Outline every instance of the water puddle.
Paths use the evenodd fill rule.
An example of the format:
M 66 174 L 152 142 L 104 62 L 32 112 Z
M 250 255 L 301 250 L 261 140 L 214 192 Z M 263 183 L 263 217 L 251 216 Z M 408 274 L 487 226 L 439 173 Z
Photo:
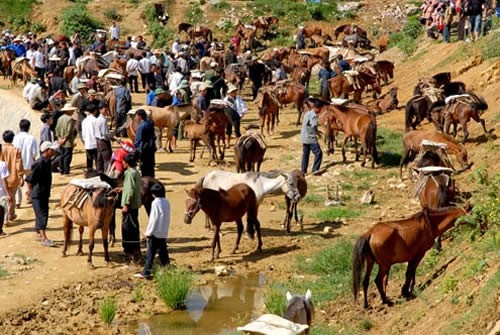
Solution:
M 264 276 L 259 274 L 250 274 L 246 276 L 230 278 L 213 282 L 193 289 L 186 303 L 186 310 L 176 311 L 163 315 L 158 315 L 144 321 L 138 322 L 137 335 L 164 335 L 168 334 L 185 335 L 193 335 L 222 334 L 226 331 L 234 330 L 236 326 L 243 325 L 260 314 L 264 306 L 261 290 L 264 284 Z

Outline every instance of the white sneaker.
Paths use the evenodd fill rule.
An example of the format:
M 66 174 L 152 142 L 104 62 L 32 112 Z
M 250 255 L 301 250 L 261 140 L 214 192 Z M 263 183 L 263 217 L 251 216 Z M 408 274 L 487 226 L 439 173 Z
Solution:
M 137 273 L 133 275 L 134 278 L 138 278 L 143 279 L 146 277 L 141 273 Z

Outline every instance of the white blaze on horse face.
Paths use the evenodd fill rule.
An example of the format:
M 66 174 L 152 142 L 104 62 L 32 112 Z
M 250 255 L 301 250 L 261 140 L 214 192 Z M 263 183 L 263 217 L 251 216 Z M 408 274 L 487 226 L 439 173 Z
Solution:
M 286 295 L 287 303 L 290 303 L 293 298 L 293 295 L 288 291 L 287 290 Z
M 305 296 L 306 301 L 311 301 L 312 295 L 312 294 L 310 290 L 311 289 L 308 289 Z

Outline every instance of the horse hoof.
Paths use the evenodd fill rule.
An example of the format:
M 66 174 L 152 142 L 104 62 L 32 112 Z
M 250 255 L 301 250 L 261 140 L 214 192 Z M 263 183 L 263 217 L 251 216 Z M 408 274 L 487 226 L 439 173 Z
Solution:
M 388 307 L 390 307 L 394 306 L 394 302 L 390 300 L 388 300 L 384 302 Z
M 113 265 L 114 264 L 110 261 L 107 261 L 106 264 L 107 267 L 112 267 Z
M 62 252 L 62 257 L 67 257 L 67 256 L 66 252 Z
M 95 266 L 91 263 L 89 261 L 88 266 L 88 267 L 90 270 L 94 270 L 95 268 Z
M 76 255 L 79 256 L 83 256 L 84 255 L 83 250 L 82 252 L 81 250 L 77 252 Z

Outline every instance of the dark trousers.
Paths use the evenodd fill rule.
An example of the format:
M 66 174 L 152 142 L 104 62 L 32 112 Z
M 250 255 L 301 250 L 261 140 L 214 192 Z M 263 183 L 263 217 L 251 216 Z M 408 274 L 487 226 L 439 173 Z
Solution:
M 309 156 L 311 151 L 313 152 L 314 156 L 314 161 L 312 169 L 312 172 L 319 170 L 321 164 L 322 158 L 322 151 L 318 143 L 312 143 L 310 144 L 303 144 L 303 149 L 302 160 L 301 169 L 304 174 L 307 173 L 308 163 L 309 165 Z
M 97 159 L 97 149 L 86 149 L 86 163 L 87 171 L 89 172 L 93 170 L 93 166 Z
M 128 213 L 122 213 L 122 244 L 124 252 L 128 255 L 133 256 L 137 255 L 140 251 L 140 234 L 138 216 L 139 209 L 128 208 Z
M 70 167 L 72 159 L 73 153 L 73 147 L 61 147 L 60 150 L 61 150 L 60 169 L 62 174 L 69 174 L 70 172 Z
M 110 161 L 112 153 L 112 150 L 110 141 L 103 140 L 97 139 L 97 151 L 96 170 L 101 173 L 107 170 L 108 165 Z
M 262 82 L 253 82 L 252 87 L 252 96 L 254 101 L 257 96 L 258 92 L 258 91 L 262 85 Z
M 148 151 L 143 151 L 140 156 L 141 164 L 141 175 L 143 176 L 147 176 L 154 177 L 155 175 L 154 169 L 155 163 L 155 151 L 146 150 Z
M 5 208 L 2 206 L 0 206 L 0 234 L 3 233 L 3 229 L 5 214 Z
M 320 94 L 321 98 L 325 101 L 330 101 L 330 94 L 328 86 L 321 86 L 320 89 Z
M 32 198 L 32 206 L 35 213 L 35 227 L 37 231 L 44 230 L 46 229 L 48 220 L 49 212 L 49 199 L 47 198 Z
M 131 93 L 132 92 L 138 93 L 139 92 L 138 87 L 138 77 L 134 75 L 129 75 L 128 78 L 130 89 Z
M 47 100 L 45 101 L 39 102 L 35 104 L 32 108 L 32 109 L 40 111 L 43 109 L 48 107 L 49 103 L 49 101 Z
M 127 119 L 127 113 L 125 112 L 118 112 L 116 113 L 115 122 L 115 136 L 126 137 L 127 137 L 127 134 L 126 129 L 118 130 L 126 123 Z
M 235 111 L 231 109 L 226 109 L 226 115 L 230 121 L 227 125 L 226 130 L 226 134 L 230 137 L 232 133 L 232 129 L 234 126 L 235 134 L 235 135 L 238 139 L 241 135 L 240 128 L 240 118 L 239 114 Z
M 44 79 L 45 69 L 46 68 L 43 68 L 35 67 L 35 71 L 37 72 L 37 77 L 42 80 Z
M 457 28 L 458 32 L 458 40 L 464 40 L 465 38 L 465 26 L 467 19 L 467 17 L 465 16 L 461 16 L 459 20 Z
M 443 30 L 443 39 L 446 43 L 450 42 L 450 32 L 451 28 L 449 24 L 445 24 Z
M 152 75 L 152 73 L 141 73 L 141 79 L 142 87 L 145 91 L 147 86 L 148 89 L 151 89 L 154 84 L 152 84 L 152 79 L 151 81 Z
M 166 238 L 157 238 L 153 236 L 147 238 L 147 245 L 148 249 L 147 250 L 145 263 L 144 268 L 142 274 L 145 276 L 151 276 L 151 272 L 153 264 L 154 258 L 158 252 L 160 260 L 161 265 L 164 266 L 170 264 L 170 261 L 167 247 Z

